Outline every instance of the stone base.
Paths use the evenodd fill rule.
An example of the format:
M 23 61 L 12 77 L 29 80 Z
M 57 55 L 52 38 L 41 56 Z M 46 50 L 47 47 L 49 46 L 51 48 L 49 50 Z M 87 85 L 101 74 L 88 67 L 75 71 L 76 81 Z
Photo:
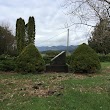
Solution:
M 68 65 L 46 65 L 46 72 L 63 72 L 68 73 Z

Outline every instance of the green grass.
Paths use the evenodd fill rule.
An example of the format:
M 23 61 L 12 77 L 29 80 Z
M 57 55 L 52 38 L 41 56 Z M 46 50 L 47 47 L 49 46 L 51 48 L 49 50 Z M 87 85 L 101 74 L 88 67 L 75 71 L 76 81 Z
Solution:
M 62 73 L 42 74 L 36 74 L 38 75 L 32 74 L 28 74 L 26 75 L 14 73 L 5 73 L 1 72 L 0 77 L 0 110 L 110 110 L 110 62 L 106 62 L 102 63 L 102 70 L 100 73 L 87 75 L 75 74 L 70 73 L 66 74 Z M 37 84 L 38 89 L 33 88 L 34 86 L 35 88 Z

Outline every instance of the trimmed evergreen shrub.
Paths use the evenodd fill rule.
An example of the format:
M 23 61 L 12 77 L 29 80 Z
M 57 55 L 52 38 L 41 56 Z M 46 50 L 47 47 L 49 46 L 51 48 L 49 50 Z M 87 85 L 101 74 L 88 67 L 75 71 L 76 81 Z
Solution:
M 29 72 L 30 73 L 31 72 L 36 73 L 34 72 L 39 72 L 44 71 L 45 67 L 45 64 L 43 59 L 37 48 L 32 44 L 29 44 L 29 45 L 25 47 L 21 53 L 17 58 L 17 65 L 16 70 L 18 71 L 25 72 Z
M 96 72 L 101 69 L 101 65 L 97 54 L 94 50 L 84 43 L 82 45 L 78 45 L 80 46 L 73 52 L 75 53 L 72 53 L 71 58 L 71 62 L 70 64 L 71 68 L 75 71 L 73 72 L 86 73 L 92 73 Z

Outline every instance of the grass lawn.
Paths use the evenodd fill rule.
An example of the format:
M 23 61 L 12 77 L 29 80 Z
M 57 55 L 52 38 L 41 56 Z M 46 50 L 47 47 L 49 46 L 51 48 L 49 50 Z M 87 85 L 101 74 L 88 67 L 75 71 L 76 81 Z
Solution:
M 62 73 L 42 74 L 33 75 L 35 74 L 28 74 L 26 75 L 14 73 L 8 73 L 0 72 L 0 110 L 110 110 L 110 62 L 104 62 L 106 63 L 102 63 L 102 72 L 100 73 L 89 75 L 74 74 L 70 73 L 66 74 Z

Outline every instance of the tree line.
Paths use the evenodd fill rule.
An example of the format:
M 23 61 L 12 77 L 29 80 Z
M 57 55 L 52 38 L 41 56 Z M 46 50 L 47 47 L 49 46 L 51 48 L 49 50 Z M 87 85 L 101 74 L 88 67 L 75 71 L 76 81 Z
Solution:
M 99 0 L 95 2 L 94 0 L 81 0 L 80 2 L 77 0 L 68 0 L 67 3 L 68 8 L 70 4 L 71 8 L 74 4 L 75 7 L 76 5 L 75 10 L 71 10 L 70 14 L 75 15 L 73 16 L 78 16 L 81 20 L 81 22 L 75 24 L 78 24 L 90 26 L 87 20 L 90 19 L 88 20 L 94 19 L 90 17 L 92 16 L 96 19 L 98 19 L 97 23 L 95 26 L 91 26 L 95 28 L 94 29 L 91 33 L 91 35 L 88 41 L 89 46 L 93 48 L 97 53 L 106 54 L 110 53 L 110 6 L 109 8 L 110 2 L 107 0 L 103 0 L 101 1 Z M 0 26 L 0 54 L 10 54 L 13 52 L 13 48 L 14 49 L 17 51 L 18 55 L 23 49 L 25 47 L 31 43 L 35 44 L 34 43 L 35 39 L 35 20 L 33 16 L 28 18 L 28 23 L 25 23 L 24 19 L 21 18 L 17 19 L 16 24 L 16 35 L 14 36 L 8 26 Z M 87 9 L 91 12 L 91 15 L 85 14 L 85 8 L 88 7 Z M 13 47 L 16 45 L 17 48 L 16 49 Z M 87 10 L 86 14 L 88 12 Z M 84 11 L 82 10 L 84 9 Z M 80 13 L 81 12 L 83 13 Z

